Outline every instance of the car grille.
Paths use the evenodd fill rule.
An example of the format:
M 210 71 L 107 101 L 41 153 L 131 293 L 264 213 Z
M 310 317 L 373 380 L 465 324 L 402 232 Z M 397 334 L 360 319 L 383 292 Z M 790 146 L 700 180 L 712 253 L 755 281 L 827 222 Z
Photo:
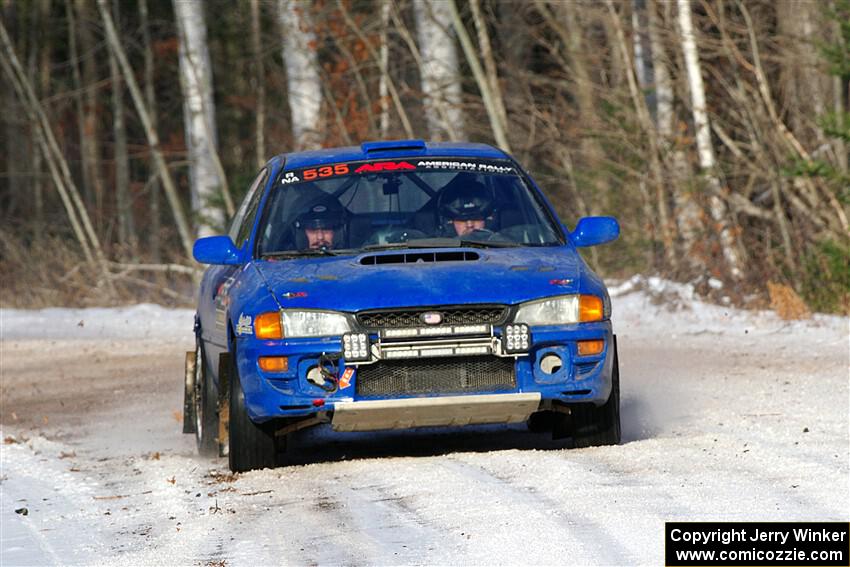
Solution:
M 380 361 L 376 363 L 359 367 L 356 382 L 356 394 L 362 397 L 400 395 L 433 394 L 515 390 L 516 386 L 514 363 L 513 358 L 500 358 L 493 356 L 475 356 L 454 358 L 393 361 Z
M 417 327 L 427 326 L 420 320 L 420 315 L 427 312 L 438 312 L 442 314 L 442 325 L 485 324 L 499 325 L 506 320 L 509 309 L 505 306 L 469 305 L 471 306 L 440 308 L 442 307 L 406 309 L 363 311 L 356 315 L 358 323 L 363 327 L 369 329 L 379 329 Z

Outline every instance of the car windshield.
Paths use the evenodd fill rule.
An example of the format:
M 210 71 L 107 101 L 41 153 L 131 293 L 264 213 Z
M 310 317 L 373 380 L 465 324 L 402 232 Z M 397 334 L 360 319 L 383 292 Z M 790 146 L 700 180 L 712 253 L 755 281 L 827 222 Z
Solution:
M 388 248 L 454 246 L 500 247 L 557 245 L 562 244 L 551 218 L 520 176 L 511 162 L 452 158 L 341 163 L 283 172 L 264 211 L 257 240 L 260 256 L 322 254 Z

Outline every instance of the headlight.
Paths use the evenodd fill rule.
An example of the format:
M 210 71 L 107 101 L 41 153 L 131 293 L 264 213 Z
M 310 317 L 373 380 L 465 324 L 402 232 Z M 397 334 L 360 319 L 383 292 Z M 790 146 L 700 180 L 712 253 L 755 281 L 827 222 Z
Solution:
M 351 330 L 348 320 L 344 314 L 334 312 L 318 311 L 284 310 L 280 312 L 283 331 L 283 337 L 315 337 L 340 335 Z
M 604 311 L 603 300 L 597 296 L 587 295 L 566 295 L 528 302 L 521 305 L 516 314 L 514 321 L 531 325 L 557 325 L 581 322 L 599 321 L 604 318 Z

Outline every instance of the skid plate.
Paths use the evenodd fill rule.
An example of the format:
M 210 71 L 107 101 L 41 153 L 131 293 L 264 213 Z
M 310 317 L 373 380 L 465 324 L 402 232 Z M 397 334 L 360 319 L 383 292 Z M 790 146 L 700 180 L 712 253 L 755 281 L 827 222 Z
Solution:
M 387 400 L 375 400 L 335 403 L 331 427 L 337 431 L 367 431 L 387 429 L 404 429 L 418 427 L 447 426 L 458 426 L 478 424 L 511 423 L 524 421 L 539 408 L 541 397 L 539 393 L 469 395 Z

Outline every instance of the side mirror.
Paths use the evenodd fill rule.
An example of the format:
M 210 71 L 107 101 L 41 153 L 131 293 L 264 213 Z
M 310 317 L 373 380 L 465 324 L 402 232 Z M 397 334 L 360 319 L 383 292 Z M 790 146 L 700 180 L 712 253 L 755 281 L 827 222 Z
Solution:
M 193 248 L 193 256 L 197 262 L 207 264 L 236 265 L 240 263 L 239 256 L 239 251 L 229 236 L 213 236 L 201 238 L 196 241 Z
M 576 247 L 586 247 L 606 243 L 614 240 L 618 238 L 620 231 L 619 225 L 616 219 L 612 217 L 585 217 L 580 219 L 575 229 L 570 235 Z

